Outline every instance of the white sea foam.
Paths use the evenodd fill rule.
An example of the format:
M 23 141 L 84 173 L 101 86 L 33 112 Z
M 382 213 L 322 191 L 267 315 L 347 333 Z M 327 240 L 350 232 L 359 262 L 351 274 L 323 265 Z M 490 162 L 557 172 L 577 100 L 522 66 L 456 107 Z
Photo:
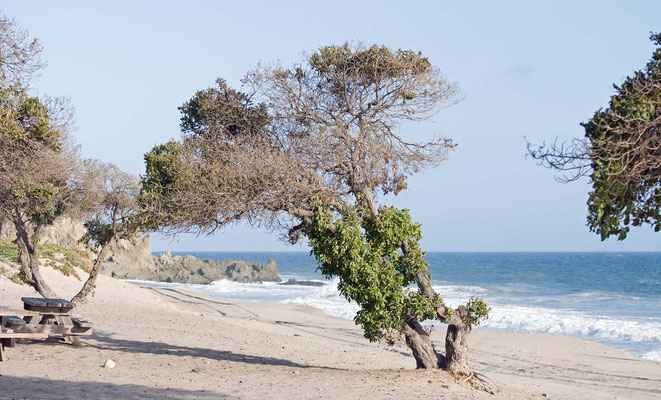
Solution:
M 656 351 L 651 351 L 643 354 L 642 357 L 651 360 L 661 362 L 661 350 L 654 350 Z
M 481 326 L 495 329 L 522 332 L 542 332 L 581 336 L 609 341 L 636 342 L 661 342 L 661 320 L 649 318 L 633 318 L 596 315 L 586 311 L 577 311 L 527 305 L 505 304 L 489 302 L 492 309 L 487 320 Z M 433 286 L 440 293 L 447 293 L 443 300 L 450 306 L 455 307 L 461 304 L 465 304 L 472 294 L 479 293 L 472 288 L 444 286 Z M 581 292 L 579 296 L 604 298 L 606 294 L 599 292 Z
M 594 290 L 588 291 L 583 291 L 572 294 L 566 295 L 563 297 L 572 298 L 584 299 L 595 300 L 607 301 L 618 300 L 640 300 L 642 297 L 628 295 L 619 293 L 606 292 Z
M 500 304 L 496 302 L 489 302 L 492 309 L 490 316 L 481 326 L 493 329 L 522 332 L 543 332 L 564 334 L 591 338 L 609 343 L 639 344 L 637 353 L 648 359 L 661 361 L 661 350 L 648 351 L 651 348 L 656 349 L 661 341 L 661 319 L 632 318 L 597 315 L 584 311 L 564 310 L 546 307 L 537 307 L 530 303 L 522 304 Z M 177 287 L 198 291 L 210 296 L 246 301 L 255 301 L 309 305 L 320 309 L 331 315 L 352 320 L 359 308 L 355 303 L 351 303 L 338 293 L 337 288 L 338 279 L 331 281 L 324 281 L 324 286 L 281 285 L 273 282 L 258 284 L 241 283 L 223 280 L 207 285 L 171 284 L 141 282 L 160 286 Z M 467 286 L 435 285 L 434 288 L 443 294 L 444 301 L 450 306 L 455 307 L 466 302 L 471 295 L 485 296 L 490 290 L 479 287 Z M 597 293 L 583 293 L 587 296 L 602 295 Z
M 281 301 L 282 303 L 303 304 L 309 305 L 320 309 L 331 315 L 342 318 L 353 319 L 359 309 L 358 305 L 352 302 L 348 302 L 337 290 L 337 279 L 328 284 L 320 287 L 310 287 L 307 293 L 301 296 Z
M 494 304 L 489 318 L 483 326 L 491 328 L 524 332 L 544 332 L 576 335 L 614 341 L 637 342 L 661 342 L 661 321 L 656 320 L 644 320 L 593 315 L 586 312 L 510 305 L 500 305 Z

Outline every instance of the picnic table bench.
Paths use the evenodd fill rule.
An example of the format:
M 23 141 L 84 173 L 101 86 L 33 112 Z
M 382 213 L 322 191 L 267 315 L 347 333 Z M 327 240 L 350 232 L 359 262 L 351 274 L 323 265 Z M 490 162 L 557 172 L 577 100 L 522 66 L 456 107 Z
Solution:
M 63 339 L 74 346 L 82 346 L 79 336 L 92 334 L 92 324 L 79 318 L 71 317 L 76 304 L 67 300 L 61 299 L 55 299 L 23 297 L 24 310 L 0 309 L 0 353 L 4 353 L 4 347 L 14 347 L 15 341 L 22 339 L 44 339 L 51 335 L 62 335 Z M 6 358 L 4 354 L 0 354 L 0 362 Z
M 0 330 L 0 361 L 5 361 L 7 358 L 5 354 L 5 347 L 14 347 L 16 339 L 46 339 L 48 336 L 48 334 L 42 333 L 18 333 L 9 328 L 1 327 Z

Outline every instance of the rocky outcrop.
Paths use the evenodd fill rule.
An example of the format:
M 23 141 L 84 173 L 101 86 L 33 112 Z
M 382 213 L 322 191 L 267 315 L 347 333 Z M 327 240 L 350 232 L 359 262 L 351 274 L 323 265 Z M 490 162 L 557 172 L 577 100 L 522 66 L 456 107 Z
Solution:
M 302 280 L 298 280 L 294 278 L 290 278 L 285 282 L 279 283 L 279 285 L 283 285 L 304 286 L 311 286 L 318 287 L 325 286 L 325 283 L 317 281 Z
M 77 248 L 81 247 L 79 240 L 86 234 L 86 229 L 81 221 L 70 218 L 57 218 L 52 225 L 44 228 L 40 240 L 40 244 L 55 244 L 63 247 L 72 248 Z M 15 240 L 17 232 L 12 222 L 8 220 L 0 221 L 0 239 L 4 239 Z
M 247 282 L 280 281 L 277 271 L 277 265 L 275 261 L 271 260 L 266 264 L 229 260 L 222 261 L 204 260 L 191 256 L 172 256 L 169 252 L 158 256 L 152 254 L 149 234 L 128 239 L 121 239 L 111 248 L 109 257 L 102 266 L 101 273 L 121 279 L 133 279 L 166 282 L 205 284 L 218 280 L 225 279 L 241 282 Z M 41 244 L 56 244 L 63 247 L 80 249 L 85 246 L 78 241 L 87 232 L 81 222 L 67 218 L 60 218 L 51 226 L 45 229 L 42 236 Z M 4 238 L 12 240 L 16 238 L 16 231 L 11 221 L 0 221 L 0 239 Z M 94 254 L 89 255 L 94 258 Z
M 151 251 L 149 235 L 143 237 L 130 240 L 120 240 L 111 250 L 111 255 L 106 263 L 102 265 L 102 273 L 121 279 L 130 279 L 197 284 L 206 284 L 223 279 L 241 282 L 247 282 L 280 281 L 277 271 L 277 263 L 273 260 L 269 260 L 268 264 L 250 263 L 244 261 L 226 260 L 222 261 L 204 260 L 191 256 L 173 256 L 168 252 L 154 257 Z

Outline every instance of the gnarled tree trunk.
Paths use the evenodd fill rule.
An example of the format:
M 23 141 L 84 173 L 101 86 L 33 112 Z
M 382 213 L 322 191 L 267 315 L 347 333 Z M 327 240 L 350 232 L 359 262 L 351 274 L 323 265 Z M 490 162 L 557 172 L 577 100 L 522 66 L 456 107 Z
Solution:
M 107 256 L 112 243 L 114 242 L 114 238 L 102 247 L 102 248 L 99 254 L 92 267 L 88 278 L 83 285 L 82 289 L 70 300 L 73 302 L 78 304 L 83 303 L 92 292 L 96 286 L 95 285 L 98 273 L 100 269 L 101 265 Z
M 470 371 L 469 366 L 469 349 L 467 340 L 471 330 L 471 325 L 467 323 L 468 311 L 464 306 L 460 306 L 455 312 L 460 318 L 463 323 L 459 324 L 449 324 L 447 330 L 445 342 L 445 356 L 446 360 L 445 369 L 454 372 L 467 375 Z
M 31 285 L 35 284 L 34 283 L 28 255 L 28 251 L 23 241 L 17 238 L 16 243 L 18 247 L 19 257 L 20 262 L 21 266 L 21 271 L 26 281 Z
M 413 355 L 416 361 L 416 368 L 432 369 L 437 368 L 441 368 L 445 363 L 445 357 L 444 357 L 436 351 L 429 335 L 424 329 L 416 318 L 409 318 L 407 325 L 405 328 L 405 337 L 407 346 L 411 349 Z
M 56 293 L 47 285 L 40 273 L 38 241 L 39 242 L 40 227 L 36 227 L 34 232 L 31 238 L 24 223 L 18 215 L 14 220 L 14 224 L 17 230 L 17 241 L 22 270 L 26 278 L 38 293 L 47 298 L 53 298 L 57 297 Z
M 469 351 L 467 339 L 471 331 L 471 327 L 468 318 L 468 308 L 461 306 L 454 310 L 450 310 L 441 302 L 437 309 L 437 314 L 440 320 L 448 325 L 445 343 L 445 355 L 442 359 L 440 366 L 447 370 L 462 374 L 469 374 Z M 423 272 L 418 272 L 415 276 L 420 293 L 432 299 L 436 299 L 440 298 Z

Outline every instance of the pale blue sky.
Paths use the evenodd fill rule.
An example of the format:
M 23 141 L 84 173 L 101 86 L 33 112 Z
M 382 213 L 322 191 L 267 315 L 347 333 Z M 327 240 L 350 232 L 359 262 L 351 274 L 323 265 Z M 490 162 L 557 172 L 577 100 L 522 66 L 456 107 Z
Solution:
M 135 175 L 143 171 L 142 155 L 154 145 L 178 136 L 178 107 L 198 90 L 211 86 L 218 76 L 237 86 L 242 75 L 258 62 L 280 60 L 286 65 L 299 58 L 300 52 L 353 40 L 421 51 L 451 79 L 459 83 L 464 101 L 438 114 L 433 122 L 408 127 L 410 131 L 450 136 L 460 145 L 444 166 L 411 178 L 408 191 L 385 201 L 411 209 L 414 218 L 423 223 L 423 247 L 430 251 L 589 251 L 660 250 L 661 235 L 652 233 L 649 227 L 634 229 L 626 241 L 609 240 L 603 243 L 585 227 L 586 182 L 563 185 L 553 181 L 553 173 L 525 159 L 524 135 L 534 141 L 583 135 L 579 122 L 589 119 L 597 108 L 606 105 L 612 90 L 611 85 L 645 64 L 654 49 L 648 39 L 650 31 L 661 31 L 661 1 L 471 1 L 363 1 L 293 2 L 283 1 L 243 2 L 197 1 L 0 1 L 1 9 L 42 41 L 48 66 L 36 86 L 44 93 L 69 96 L 76 109 L 77 137 L 84 155 L 115 163 Z M 211 237 L 182 236 L 177 240 L 153 238 L 154 250 L 211 250 L 228 251 L 307 250 L 304 246 L 290 247 L 279 240 L 277 235 L 239 225 Z

